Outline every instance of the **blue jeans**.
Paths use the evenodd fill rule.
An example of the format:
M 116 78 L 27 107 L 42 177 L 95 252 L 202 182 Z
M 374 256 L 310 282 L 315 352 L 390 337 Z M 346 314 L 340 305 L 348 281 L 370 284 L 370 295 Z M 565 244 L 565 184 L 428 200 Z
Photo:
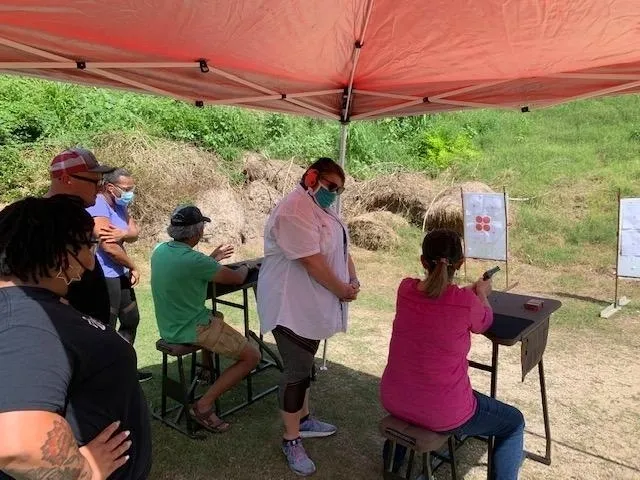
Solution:
M 516 408 L 475 391 L 474 392 L 477 402 L 477 410 L 473 417 L 453 432 L 457 435 L 482 436 L 495 436 L 495 447 L 493 451 L 493 475 L 492 480 L 517 480 L 519 470 L 523 460 L 523 443 L 525 422 L 522 413 Z

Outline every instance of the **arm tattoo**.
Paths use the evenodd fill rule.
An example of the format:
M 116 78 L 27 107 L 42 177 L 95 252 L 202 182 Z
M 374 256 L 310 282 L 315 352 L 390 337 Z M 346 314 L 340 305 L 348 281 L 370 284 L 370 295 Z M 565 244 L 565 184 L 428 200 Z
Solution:
M 47 433 L 47 437 L 41 448 L 42 457 L 40 462 L 40 466 L 26 470 L 22 469 L 14 471 L 6 471 L 18 479 L 31 480 L 90 480 L 92 475 L 90 468 L 78 449 L 76 441 L 64 421 L 60 419 L 54 421 L 53 427 Z

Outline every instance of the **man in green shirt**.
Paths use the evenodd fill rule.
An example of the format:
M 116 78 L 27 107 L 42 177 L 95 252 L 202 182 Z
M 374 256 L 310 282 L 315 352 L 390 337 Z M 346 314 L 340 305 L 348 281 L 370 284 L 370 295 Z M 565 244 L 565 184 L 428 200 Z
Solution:
M 157 245 L 151 256 L 151 285 L 157 323 L 161 338 L 170 343 L 194 344 L 237 361 L 226 369 L 203 396 L 191 406 L 189 413 L 200 424 L 208 430 L 218 433 L 228 430 L 230 424 L 217 417 L 214 412 L 214 402 L 220 395 L 240 382 L 260 361 L 260 352 L 249 343 L 246 337 L 225 323 L 221 314 L 211 312 L 205 305 L 208 283 L 213 282 L 224 284 L 243 284 L 249 269 L 245 266 L 234 270 L 221 265 L 219 261 L 230 256 L 234 252 L 231 246 L 220 246 L 208 256 L 193 249 L 202 238 L 205 222 L 211 222 L 197 207 L 190 205 L 176 207 L 172 214 L 167 233 L 174 240 Z

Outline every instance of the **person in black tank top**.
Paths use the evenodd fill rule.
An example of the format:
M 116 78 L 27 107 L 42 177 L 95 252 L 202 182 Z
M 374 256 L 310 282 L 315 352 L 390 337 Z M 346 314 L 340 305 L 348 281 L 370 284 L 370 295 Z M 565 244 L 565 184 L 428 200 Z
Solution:
M 12 441 L 0 443 L 0 478 L 47 478 L 55 474 L 56 478 L 75 479 L 108 478 L 112 480 L 142 480 L 148 478 L 151 466 L 151 433 L 147 404 L 137 378 L 135 351 L 114 329 L 76 310 L 60 299 L 67 294 L 68 286 L 81 278 L 83 272 L 93 268 L 96 241 L 92 239 L 93 220 L 77 197 L 57 195 L 50 198 L 27 198 L 8 206 L 0 212 L 0 372 L 0 431 Z

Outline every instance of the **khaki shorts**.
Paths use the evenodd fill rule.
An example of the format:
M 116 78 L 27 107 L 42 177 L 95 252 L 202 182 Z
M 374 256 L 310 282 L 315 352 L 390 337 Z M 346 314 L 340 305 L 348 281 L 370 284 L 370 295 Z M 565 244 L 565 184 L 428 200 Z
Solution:
M 210 351 L 232 359 L 239 359 L 241 352 L 248 343 L 248 339 L 236 330 L 224 322 L 222 313 L 211 314 L 209 325 L 196 325 L 196 340 L 195 344 L 204 348 Z

